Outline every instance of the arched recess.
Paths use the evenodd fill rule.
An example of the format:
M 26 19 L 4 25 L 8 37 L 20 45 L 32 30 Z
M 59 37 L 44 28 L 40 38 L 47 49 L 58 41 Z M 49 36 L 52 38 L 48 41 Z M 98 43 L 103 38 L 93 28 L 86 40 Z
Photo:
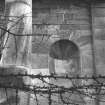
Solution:
M 77 72 L 78 71 L 78 72 L 80 71 L 80 52 L 78 46 L 73 42 L 67 39 L 62 39 L 55 42 L 52 45 L 51 44 L 50 51 L 49 51 L 49 57 L 51 58 L 49 59 L 49 70 L 50 70 L 50 73 L 56 73 L 56 70 L 55 69 L 57 69 L 55 67 L 52 69 L 52 66 L 55 66 L 57 62 L 59 63 L 59 62 L 62 62 L 62 66 L 64 64 L 65 66 L 69 66 L 70 68 L 69 69 L 70 70 L 70 68 L 73 69 L 73 67 L 75 67 L 75 70 Z M 73 63 L 73 65 L 70 65 L 70 63 Z M 60 73 L 61 71 L 57 71 L 58 72 Z M 66 71 L 66 72 L 70 72 L 70 71 Z M 51 61 L 53 60 L 54 62 Z M 72 66 L 71 68 L 70 66 Z M 68 64 L 68 65 L 65 65 Z M 67 63 L 65 64 L 65 63 Z M 63 72 L 63 71 L 62 71 Z
M 50 74 L 55 74 L 59 76 L 65 76 L 65 74 L 72 77 L 81 75 L 81 71 L 80 56 L 80 51 L 78 46 L 74 42 L 67 39 L 61 39 L 57 41 L 56 41 L 50 46 L 49 55 L 49 70 Z M 77 85 L 81 84 L 81 81 L 77 79 L 74 79 L 72 80 L 60 78 L 61 79 L 50 79 L 50 83 L 51 83 L 58 86 L 63 86 L 67 88 L 74 86 L 79 86 Z M 82 105 L 84 102 L 84 100 L 80 97 L 82 97 L 81 95 L 75 92 L 72 94 L 68 92 L 66 94 L 66 92 L 63 94 L 62 95 L 64 99 L 66 97 L 68 101 L 67 102 L 81 103 Z M 61 102 L 61 99 L 59 95 L 57 95 L 56 100 L 57 98 L 58 102 Z M 73 101 L 70 101 L 71 100 Z
M 67 39 L 61 39 L 55 42 L 50 46 L 49 55 L 49 71 L 51 75 L 53 73 L 58 75 L 67 74 L 70 76 L 73 76 L 80 75 L 81 70 L 80 66 L 81 68 L 80 63 L 80 51 L 78 46 L 73 42 Z

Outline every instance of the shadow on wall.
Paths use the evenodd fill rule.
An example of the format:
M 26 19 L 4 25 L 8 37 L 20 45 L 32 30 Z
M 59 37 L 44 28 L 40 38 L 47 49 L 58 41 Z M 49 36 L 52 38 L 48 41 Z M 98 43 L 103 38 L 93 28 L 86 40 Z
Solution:
M 79 49 L 77 45 L 73 42 L 69 40 L 65 39 L 60 39 L 62 40 L 59 40 L 52 44 L 52 46 L 51 46 L 49 54 L 50 56 L 51 57 L 55 59 L 63 60 L 67 60 L 71 58 L 75 58 L 79 56 L 78 53 L 79 55 Z

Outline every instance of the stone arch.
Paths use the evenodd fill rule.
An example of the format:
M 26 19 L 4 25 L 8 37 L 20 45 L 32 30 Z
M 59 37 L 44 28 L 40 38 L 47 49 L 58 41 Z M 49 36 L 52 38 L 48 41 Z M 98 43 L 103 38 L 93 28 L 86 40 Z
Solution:
M 75 75 L 80 74 L 81 69 L 80 68 L 80 52 L 79 48 L 74 42 L 67 39 L 61 39 L 55 42 L 50 46 L 49 55 L 49 69 L 50 73 L 54 73 L 58 72 L 58 74 L 61 73 L 65 73 L 66 71 L 67 75 L 69 73 Z M 60 62 L 62 62 L 61 65 L 61 67 L 62 65 L 61 70 L 64 64 L 65 67 L 64 68 L 68 70 L 60 71 L 56 71 L 55 68 L 56 70 L 58 66 L 59 69 Z M 56 64 L 58 61 L 58 65 Z

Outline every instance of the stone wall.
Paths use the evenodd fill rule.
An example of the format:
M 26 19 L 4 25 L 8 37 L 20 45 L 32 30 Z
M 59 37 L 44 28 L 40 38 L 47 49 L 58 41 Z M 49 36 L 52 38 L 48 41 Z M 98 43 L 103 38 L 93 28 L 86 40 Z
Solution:
M 33 43 L 33 48 L 32 52 L 36 54 L 34 55 L 41 55 L 42 53 L 46 55 L 44 56 L 48 56 L 48 51 L 51 44 L 57 40 L 62 39 L 69 39 L 76 43 L 79 46 L 81 54 L 80 56 L 81 58 L 81 75 L 91 75 L 94 73 L 100 74 L 104 75 L 105 71 L 104 69 L 105 67 L 105 53 L 104 55 L 105 50 L 104 45 L 105 43 L 104 38 L 105 40 L 104 36 L 105 30 L 104 32 L 105 24 L 105 4 L 103 3 L 95 3 L 91 6 L 91 10 L 89 10 L 89 7 L 78 3 L 75 5 L 71 2 L 68 1 L 66 2 L 58 0 L 54 1 L 56 0 L 51 1 L 49 0 L 44 1 L 40 0 L 40 1 L 33 2 L 33 34 L 35 35 Z M 87 82 L 90 83 L 91 81 Z M 41 61 L 37 62 L 40 63 L 40 62 Z M 38 58 L 37 56 L 36 59 Z
M 42 1 L 44 2 L 33 2 L 33 11 L 32 9 L 33 15 L 33 34 L 35 35 L 33 39 L 34 39 L 33 44 L 33 50 L 32 50 L 35 55 L 41 56 L 41 54 L 46 54 L 44 55 L 48 56 L 49 50 L 50 45 L 57 40 L 62 39 L 69 39 L 76 43 L 80 50 L 81 64 L 81 75 L 92 75 L 93 73 L 93 68 L 92 43 L 92 37 L 90 19 L 90 12 L 87 6 L 80 7 L 80 6 L 75 5 L 74 6 L 72 2 L 64 2 L 59 0 L 57 1 L 54 0 L 54 1 L 47 0 L 46 2 Z M 39 59 L 39 62 L 37 63 L 41 64 Z M 36 62 L 38 58 L 37 56 L 36 60 Z M 90 82 L 91 81 L 87 82 L 90 83 Z M 66 85 L 68 84 L 66 83 L 65 83 Z M 93 103 L 90 104 L 93 105 Z M 43 59 L 45 58 L 40 58 Z M 46 63 L 48 63 L 47 61 Z
M 81 52 L 82 66 L 81 64 L 82 70 L 89 72 L 91 72 L 93 67 L 92 66 L 92 58 L 91 37 L 91 33 L 89 12 L 87 7 L 82 7 L 76 6 L 69 2 L 67 3 L 61 2 L 58 0 L 60 2 L 54 1 L 52 2 L 48 0 L 45 2 L 33 2 L 33 34 L 35 35 L 33 45 L 33 53 L 45 53 L 47 56 L 50 45 L 53 43 L 53 42 L 62 38 L 63 39 L 69 39 L 73 41 L 79 46 Z
M 100 3 L 102 4 L 93 5 L 93 11 L 92 9 L 93 19 L 93 28 L 94 46 L 95 60 L 96 69 L 96 73 L 101 75 L 105 75 L 105 3 Z M 104 102 L 100 102 L 100 105 L 104 105 L 105 104 Z M 100 81 L 103 82 L 104 82 L 104 80 Z

